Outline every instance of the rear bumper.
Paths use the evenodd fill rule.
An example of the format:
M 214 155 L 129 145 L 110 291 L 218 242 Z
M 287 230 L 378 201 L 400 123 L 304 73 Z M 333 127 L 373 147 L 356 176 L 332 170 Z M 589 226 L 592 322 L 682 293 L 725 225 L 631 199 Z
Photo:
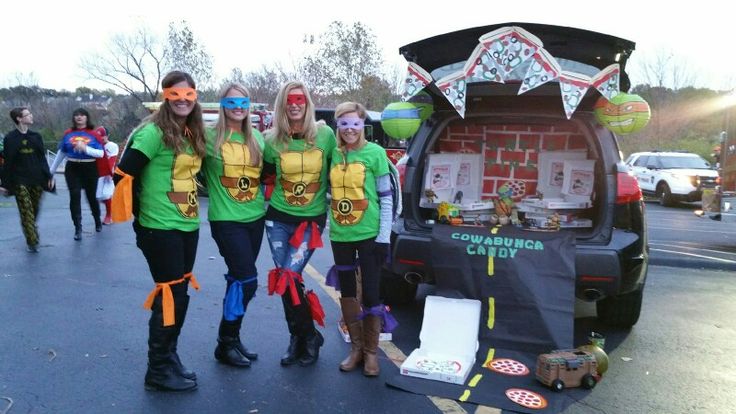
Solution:
M 632 232 L 614 229 L 609 243 L 605 245 L 589 245 L 579 241 L 576 247 L 575 259 L 576 277 L 576 296 L 588 300 L 627 293 L 641 288 L 645 282 L 647 272 L 648 254 L 638 234 Z M 400 232 L 393 234 L 391 272 L 400 278 L 411 272 L 421 275 L 423 282 L 434 284 L 437 280 L 431 265 L 433 250 L 431 239 L 431 233 L 426 231 L 404 232 L 403 226 L 396 226 L 401 228 Z

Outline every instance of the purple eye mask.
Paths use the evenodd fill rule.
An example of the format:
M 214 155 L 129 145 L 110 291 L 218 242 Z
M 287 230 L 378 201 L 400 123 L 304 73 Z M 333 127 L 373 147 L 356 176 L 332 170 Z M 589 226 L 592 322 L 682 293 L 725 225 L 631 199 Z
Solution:
M 358 118 L 338 118 L 336 122 L 338 130 L 344 130 L 348 129 L 361 130 L 365 127 L 364 120 Z

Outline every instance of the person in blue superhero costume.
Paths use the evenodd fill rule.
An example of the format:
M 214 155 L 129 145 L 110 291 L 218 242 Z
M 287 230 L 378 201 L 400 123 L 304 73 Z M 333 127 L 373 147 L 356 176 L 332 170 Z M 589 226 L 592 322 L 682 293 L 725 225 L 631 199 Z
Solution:
M 77 108 L 72 115 L 72 127 L 66 130 L 59 144 L 57 155 L 50 169 L 53 175 L 63 160 L 67 159 L 64 174 L 70 194 L 70 207 L 71 217 L 75 228 L 74 239 L 78 241 L 82 238 L 81 192 L 84 191 L 94 219 L 96 232 L 100 232 L 102 228 L 99 204 L 96 199 L 96 194 L 98 175 L 95 160 L 104 156 L 104 150 L 102 139 L 96 131 L 88 111 L 83 108 Z

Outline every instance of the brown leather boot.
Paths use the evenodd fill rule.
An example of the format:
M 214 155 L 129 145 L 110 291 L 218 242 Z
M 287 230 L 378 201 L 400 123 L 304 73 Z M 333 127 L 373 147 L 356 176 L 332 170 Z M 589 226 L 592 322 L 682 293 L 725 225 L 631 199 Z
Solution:
M 340 302 L 344 321 L 347 326 L 351 341 L 351 349 L 349 355 L 340 363 L 339 370 L 346 372 L 351 371 L 357 368 L 363 361 L 363 321 L 357 319 L 361 309 L 360 304 L 356 298 L 349 297 L 347 298 L 340 298 Z
M 363 374 L 366 376 L 373 377 L 378 376 L 380 371 L 377 354 L 378 350 L 379 335 L 381 330 L 382 320 L 379 316 L 368 314 L 363 321 L 363 345 L 364 365 Z

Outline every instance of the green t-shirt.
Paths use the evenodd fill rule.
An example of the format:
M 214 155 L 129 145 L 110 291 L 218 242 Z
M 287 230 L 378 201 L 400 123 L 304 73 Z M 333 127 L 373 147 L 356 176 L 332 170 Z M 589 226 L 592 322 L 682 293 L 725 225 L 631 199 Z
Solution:
M 380 207 L 376 186 L 376 178 L 385 175 L 389 174 L 388 158 L 384 149 L 377 144 L 369 142 L 362 148 L 356 151 L 348 151 L 346 158 L 347 165 L 343 163 L 345 155 L 338 149 L 333 150 L 330 172 L 331 195 L 332 194 L 330 221 L 330 240 L 338 242 L 346 242 L 363 240 L 376 237 L 379 233 Z
M 328 126 L 320 126 L 313 146 L 307 148 L 304 139 L 292 139 L 287 148 L 280 151 L 274 147 L 272 140 L 267 140 L 264 155 L 265 162 L 276 164 L 276 180 L 270 203 L 272 207 L 282 212 L 295 216 L 304 217 L 317 216 L 326 213 L 327 172 L 329 165 L 329 158 L 336 145 L 334 132 Z
M 140 183 L 139 203 L 140 208 L 137 219 L 142 226 L 155 229 L 193 231 L 199 229 L 199 208 L 195 176 L 201 168 L 201 158 L 195 155 L 191 147 L 187 145 L 181 154 L 176 155 L 174 150 L 165 146 L 162 139 L 163 133 L 155 124 L 149 123 L 134 133 L 131 148 L 141 151 L 150 160 L 143 170 L 140 176 L 136 178 Z
M 220 150 L 215 154 L 216 131 L 212 129 L 207 129 L 207 151 L 203 169 L 207 183 L 209 200 L 208 217 L 209 221 L 225 221 L 250 222 L 265 216 L 263 193 L 260 189 L 260 178 L 263 162 L 254 166 L 250 165 L 251 155 L 243 135 L 239 132 L 234 132 L 224 140 Z M 253 128 L 252 136 L 256 141 L 262 153 L 264 148 L 264 140 L 262 134 Z

